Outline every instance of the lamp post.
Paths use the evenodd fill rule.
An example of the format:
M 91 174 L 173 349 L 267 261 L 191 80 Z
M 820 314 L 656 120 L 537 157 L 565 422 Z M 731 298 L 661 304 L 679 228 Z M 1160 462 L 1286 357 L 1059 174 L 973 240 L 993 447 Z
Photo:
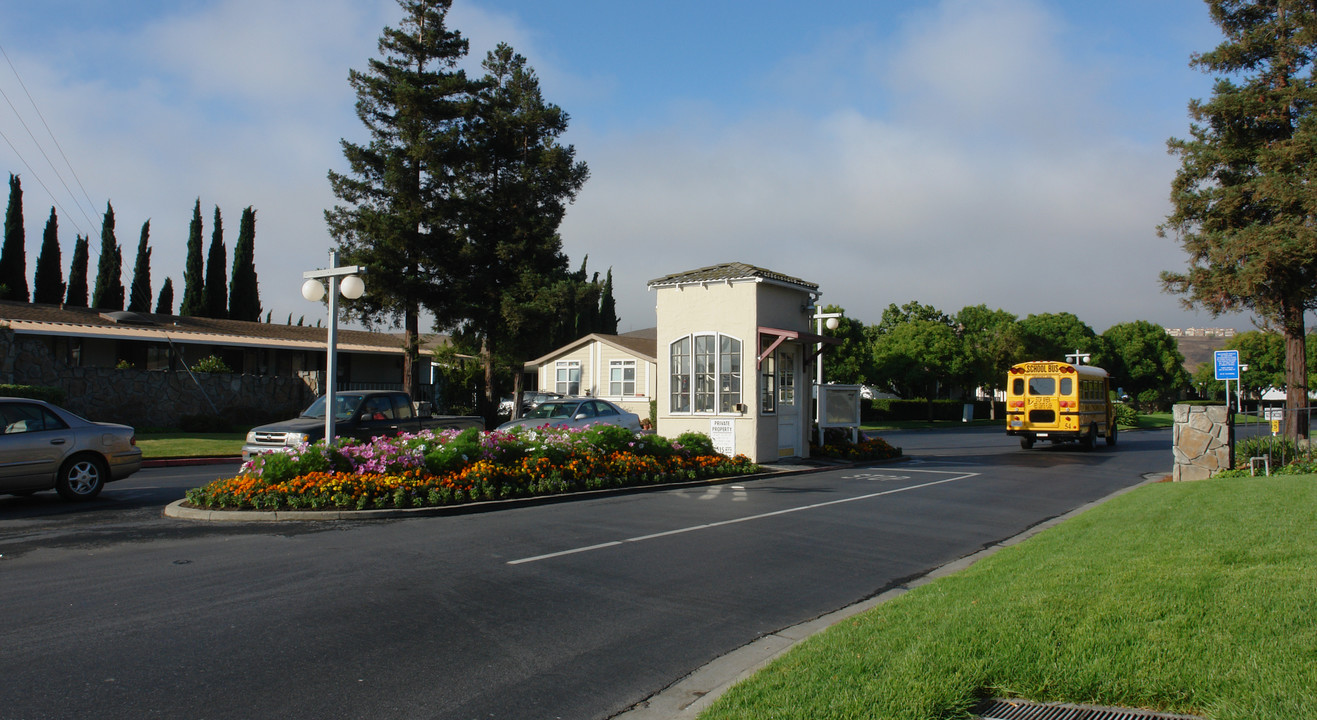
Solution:
M 817 359 L 817 375 L 815 397 L 815 414 L 819 448 L 824 446 L 824 432 L 822 412 L 823 406 L 823 387 L 824 383 L 823 364 L 823 343 L 819 341 L 816 345 Z M 812 316 L 816 321 L 816 334 L 822 336 L 825 324 L 828 330 L 836 330 L 839 326 L 839 319 L 843 317 L 843 313 L 827 313 L 817 312 Z
M 304 298 L 317 303 L 327 294 L 322 279 L 329 279 L 327 354 L 326 364 L 325 423 L 326 446 L 332 441 L 335 435 L 336 356 L 338 301 L 339 294 L 348 299 L 357 299 L 364 294 L 365 286 L 359 275 L 366 273 L 363 266 L 338 266 L 338 251 L 330 250 L 330 268 L 303 272 L 305 280 L 301 289 Z

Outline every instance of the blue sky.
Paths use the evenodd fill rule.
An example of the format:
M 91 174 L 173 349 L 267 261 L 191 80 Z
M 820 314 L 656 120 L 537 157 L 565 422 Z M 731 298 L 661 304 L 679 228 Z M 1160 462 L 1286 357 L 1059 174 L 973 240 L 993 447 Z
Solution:
M 653 326 L 653 295 L 644 288 L 649 279 L 718 262 L 742 261 L 818 282 L 828 302 L 871 324 L 888 304 L 916 300 L 951 313 L 979 302 L 1017 314 L 1070 311 L 1100 332 L 1118 321 L 1149 320 L 1170 327 L 1249 326 L 1248 316 L 1212 318 L 1159 291 L 1158 272 L 1184 268 L 1186 259 L 1175 240 L 1157 238 L 1177 160 L 1166 153 L 1166 139 L 1188 133 L 1187 101 L 1210 94 L 1211 79 L 1188 66 L 1189 56 L 1221 41 L 1202 0 L 1135 0 L 748 1 L 456 0 L 448 22 L 471 40 L 470 69 L 500 40 L 511 43 L 537 69 L 546 97 L 573 118 L 568 140 L 592 174 L 562 226 L 562 236 L 574 267 L 588 254 L 590 269 L 613 269 L 622 330 Z M 0 86 L 9 102 L 0 104 L 0 169 L 23 177 L 30 274 L 50 207 L 58 203 L 65 265 L 78 231 L 96 236 L 107 199 L 113 203 L 126 264 L 130 265 L 142 222 L 151 220 L 153 288 L 171 276 L 178 298 L 191 205 L 200 197 L 209 241 L 214 206 L 222 208 L 230 256 L 242 208 L 257 208 L 256 260 L 262 301 L 278 321 L 324 313 L 300 298 L 301 271 L 324 266 L 330 244 L 322 211 L 335 203 L 325 173 L 343 166 L 339 138 L 363 139 L 345 75 L 375 56 L 379 30 L 401 18 L 394 0 L 150 0 L 113 4 L 89 0 L 48 0 L 7 6 L 0 20 L 0 43 L 18 75 L 0 58 Z M 29 91 L 88 195 L 79 190 L 27 98 Z M 24 124 L 61 171 L 52 171 Z

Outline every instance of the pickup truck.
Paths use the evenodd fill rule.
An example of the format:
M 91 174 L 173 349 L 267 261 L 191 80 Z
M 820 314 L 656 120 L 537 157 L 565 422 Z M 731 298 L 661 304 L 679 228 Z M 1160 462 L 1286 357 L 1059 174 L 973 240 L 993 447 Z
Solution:
M 484 419 L 476 416 L 430 416 L 427 405 L 418 413 L 407 393 L 399 391 L 370 390 L 336 392 L 335 397 L 335 431 L 339 437 L 350 437 L 365 440 L 375 437 L 417 432 L 423 429 L 439 430 L 453 428 L 484 428 Z M 325 426 L 325 397 L 321 396 L 297 418 L 256 427 L 248 433 L 242 451 L 242 460 L 247 461 L 254 455 L 317 441 L 323 438 Z

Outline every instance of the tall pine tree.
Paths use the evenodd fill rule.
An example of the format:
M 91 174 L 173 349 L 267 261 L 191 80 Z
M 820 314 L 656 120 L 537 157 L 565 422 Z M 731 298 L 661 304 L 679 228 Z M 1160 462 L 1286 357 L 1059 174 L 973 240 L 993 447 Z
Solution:
M 261 308 L 259 299 L 257 276 L 254 263 L 255 211 L 249 206 L 243 212 L 240 222 L 239 236 L 235 247 L 231 280 L 229 290 L 229 319 L 255 322 L 259 321 Z
M 55 208 L 52 207 L 43 235 L 43 240 L 40 252 L 37 258 L 33 292 L 33 302 L 57 305 L 64 301 L 65 285 L 63 277 L 61 251 L 58 239 L 58 222 Z
M 173 309 L 174 292 L 171 277 L 166 277 L 159 293 L 155 310 L 155 314 L 172 315 Z
M 414 394 L 419 381 L 419 315 L 423 305 L 444 325 L 454 322 L 458 295 L 453 289 L 455 256 L 453 170 L 465 155 L 460 135 L 474 87 L 457 64 L 468 53 L 468 41 L 445 25 L 452 0 L 398 0 L 404 16 L 399 28 L 385 27 L 378 44 L 382 58 L 369 60 L 367 71 L 350 70 L 349 81 L 357 96 L 356 111 L 371 136 L 366 145 L 341 141 L 349 172 L 328 174 L 332 189 L 341 204 L 326 212 L 327 223 L 345 262 L 367 266 L 370 286 L 364 298 L 348 303 L 348 313 L 369 325 L 384 319 L 404 327 L 404 389 Z
M 199 197 L 194 206 L 193 216 L 190 225 L 186 251 L 183 297 L 179 312 L 180 316 L 204 316 L 206 307 L 204 262 L 202 252 L 202 221 Z
M 223 239 L 223 228 L 220 208 L 216 206 L 214 214 L 212 237 L 208 252 L 205 276 L 205 317 L 220 319 L 227 318 L 227 252 Z
M 150 265 L 151 249 L 148 245 L 149 233 L 149 220 L 143 224 L 137 249 L 133 278 L 129 295 L 128 311 L 149 313 L 151 309 L 152 294 L 150 272 Z
M 103 220 L 100 254 L 97 276 L 93 292 L 92 307 L 96 309 L 119 311 L 124 310 L 124 288 L 122 282 L 122 260 L 121 249 L 115 237 L 115 220 L 112 206 L 107 201 L 107 208 Z
M 0 249 L 0 300 L 13 300 L 26 303 L 29 298 L 29 291 L 26 275 L 25 243 L 25 232 L 23 218 L 21 180 L 11 173 L 9 178 L 10 190 L 9 200 L 5 220 L 3 245 Z
M 89 238 L 78 234 L 75 240 L 75 246 L 71 262 L 65 304 L 71 307 L 88 307 L 88 276 L 89 254 Z
M 1312 178 L 1317 171 L 1317 79 L 1314 74 L 1317 51 L 1317 6 L 1303 0 L 1208 0 L 1209 10 L 1226 39 L 1214 50 L 1193 56 L 1190 65 L 1217 76 L 1211 99 L 1190 101 L 1190 139 L 1171 139 L 1168 146 L 1182 161 L 1172 185 L 1173 212 L 1158 232 L 1173 234 L 1190 258 L 1185 272 L 1163 272 L 1162 279 L 1165 289 L 1183 295 L 1186 305 L 1204 308 L 1214 314 L 1249 309 L 1279 328 L 1286 338 L 1286 436 L 1308 438 L 1305 312 L 1317 308 L 1317 224 L 1313 223 Z

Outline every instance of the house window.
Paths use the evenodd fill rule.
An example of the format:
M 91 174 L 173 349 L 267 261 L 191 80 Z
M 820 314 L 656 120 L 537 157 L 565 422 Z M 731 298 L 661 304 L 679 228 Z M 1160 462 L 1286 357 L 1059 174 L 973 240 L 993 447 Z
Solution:
M 672 412 L 692 412 L 701 413 L 732 412 L 741 401 L 742 381 L 741 340 L 719 334 L 701 334 L 680 338 L 671 344 L 671 374 Z
M 636 362 L 632 360 L 611 360 L 609 364 L 610 373 L 609 388 L 609 395 L 615 397 L 634 397 L 636 393 Z
M 684 337 L 671 344 L 671 412 L 691 412 L 691 337 Z
M 556 377 L 555 390 L 559 395 L 574 396 L 580 395 L 581 370 L 579 361 L 557 361 L 556 366 Z
M 796 402 L 795 373 L 794 355 L 779 350 L 778 375 L 778 403 L 782 406 L 794 406 Z
M 776 411 L 776 353 L 766 356 L 761 365 L 761 412 L 766 413 L 772 413 Z

